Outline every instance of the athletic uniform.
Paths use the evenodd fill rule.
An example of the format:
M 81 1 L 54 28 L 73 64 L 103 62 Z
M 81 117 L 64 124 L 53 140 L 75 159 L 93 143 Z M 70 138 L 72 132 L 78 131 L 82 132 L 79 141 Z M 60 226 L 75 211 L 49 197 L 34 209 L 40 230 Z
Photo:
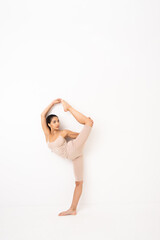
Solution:
M 47 141 L 48 146 L 51 150 L 51 151 L 64 158 L 72 160 L 73 164 L 74 173 L 75 179 L 75 181 L 82 181 L 83 179 L 83 148 L 86 141 L 89 135 L 92 128 L 92 127 L 88 125 L 84 125 L 81 131 L 77 137 L 76 139 L 71 140 L 67 142 L 65 138 L 60 135 L 57 137 L 55 141 L 51 142 Z

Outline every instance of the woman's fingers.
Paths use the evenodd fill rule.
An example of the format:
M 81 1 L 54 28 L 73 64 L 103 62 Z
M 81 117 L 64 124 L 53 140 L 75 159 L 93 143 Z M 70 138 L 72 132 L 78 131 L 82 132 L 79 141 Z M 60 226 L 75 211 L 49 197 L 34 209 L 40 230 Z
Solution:
M 61 102 L 61 98 L 58 98 L 54 100 L 55 105 L 56 103 L 60 103 Z
M 61 100 L 61 98 L 57 98 L 56 100 L 60 102 Z
M 60 102 L 61 100 L 61 98 L 57 98 L 56 100 Z

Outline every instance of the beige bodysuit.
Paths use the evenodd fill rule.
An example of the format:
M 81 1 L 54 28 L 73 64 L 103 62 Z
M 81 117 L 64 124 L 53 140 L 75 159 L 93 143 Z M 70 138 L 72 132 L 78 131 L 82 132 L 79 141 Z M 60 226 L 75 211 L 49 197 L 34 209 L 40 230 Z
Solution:
M 55 141 L 51 142 L 47 141 L 48 146 L 51 150 L 51 151 L 60 156 L 64 158 L 72 160 L 73 164 L 74 173 L 75 179 L 75 181 L 82 181 L 83 179 L 83 148 L 86 141 L 92 128 L 92 127 L 88 125 L 84 125 L 81 131 L 77 137 L 76 139 L 71 140 L 67 142 L 65 138 L 60 135 L 59 135 Z

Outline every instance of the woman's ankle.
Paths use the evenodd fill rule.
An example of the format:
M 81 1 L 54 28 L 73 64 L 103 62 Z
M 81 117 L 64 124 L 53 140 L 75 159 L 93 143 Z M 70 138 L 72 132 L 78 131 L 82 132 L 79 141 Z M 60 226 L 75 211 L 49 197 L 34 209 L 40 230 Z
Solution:
M 67 109 L 69 112 L 72 108 L 72 106 L 70 104 Z
M 75 211 L 76 211 L 76 207 L 70 207 L 70 210 Z

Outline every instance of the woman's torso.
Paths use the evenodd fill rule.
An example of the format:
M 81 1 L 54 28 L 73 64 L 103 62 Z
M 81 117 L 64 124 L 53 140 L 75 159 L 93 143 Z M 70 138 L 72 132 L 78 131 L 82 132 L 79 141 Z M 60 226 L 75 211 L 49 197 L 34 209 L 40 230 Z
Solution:
M 66 135 L 65 131 L 61 130 L 60 131 L 56 136 L 52 136 L 51 134 L 48 136 L 46 136 L 46 141 L 48 146 L 51 150 L 53 152 L 57 154 L 62 157 L 69 159 L 74 159 L 79 156 L 82 155 L 82 151 L 81 147 L 80 149 L 75 148 L 74 143 L 75 140 L 70 140 L 68 143 L 65 138 L 66 136 Z
M 65 131 L 61 130 L 59 130 L 57 134 L 52 135 L 50 132 L 49 135 L 47 135 L 45 134 L 47 144 L 49 142 L 53 142 L 60 136 L 64 137 L 65 139 L 66 135 Z
M 53 136 L 50 133 L 48 137 L 46 137 L 46 141 L 48 146 L 51 150 L 53 152 L 54 152 L 60 156 L 66 158 L 68 157 L 67 150 L 67 142 L 65 138 L 65 135 L 63 131 L 64 130 L 60 131 L 57 135 Z

